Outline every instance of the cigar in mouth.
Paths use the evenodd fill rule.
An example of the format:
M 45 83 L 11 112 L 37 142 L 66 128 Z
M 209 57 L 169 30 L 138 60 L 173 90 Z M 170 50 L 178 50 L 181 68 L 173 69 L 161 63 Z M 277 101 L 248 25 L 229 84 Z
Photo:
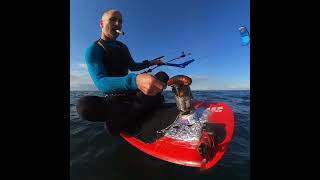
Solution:
M 116 30 L 117 33 L 122 35 L 126 34 L 125 33 L 119 30 Z

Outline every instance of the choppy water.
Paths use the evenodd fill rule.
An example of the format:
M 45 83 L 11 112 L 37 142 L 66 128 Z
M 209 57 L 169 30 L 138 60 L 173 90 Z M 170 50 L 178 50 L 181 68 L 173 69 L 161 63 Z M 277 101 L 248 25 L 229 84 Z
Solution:
M 193 96 L 197 101 L 216 102 L 224 102 L 231 106 L 234 112 L 235 120 L 235 130 L 234 137 L 230 145 L 230 149 L 225 155 L 218 165 L 205 172 L 200 172 L 195 168 L 181 166 L 166 162 L 150 156 L 138 150 L 119 137 L 109 137 L 105 131 L 103 123 L 94 123 L 80 120 L 75 109 L 76 102 L 81 96 L 88 95 L 103 95 L 98 92 L 84 92 L 72 91 L 70 94 L 70 180 L 102 180 L 125 179 L 185 179 L 211 179 L 222 180 L 227 179 L 229 180 L 250 179 L 250 91 L 193 91 Z M 174 102 L 173 94 L 169 91 L 164 92 L 166 102 Z

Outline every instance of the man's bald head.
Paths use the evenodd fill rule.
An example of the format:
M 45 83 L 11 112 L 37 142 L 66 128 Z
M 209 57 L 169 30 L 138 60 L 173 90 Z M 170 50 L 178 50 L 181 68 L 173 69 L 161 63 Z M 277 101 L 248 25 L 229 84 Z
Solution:
M 105 40 L 107 39 L 116 40 L 116 39 L 119 35 L 116 31 L 116 30 L 120 30 L 121 32 L 122 26 L 122 16 L 119 10 L 115 9 L 111 9 L 104 12 L 101 18 L 100 22 L 100 26 L 102 31 L 101 38 Z
M 122 16 L 120 11 L 116 9 L 112 9 L 105 11 L 102 16 L 101 19 L 101 20 L 105 20 L 108 16 L 109 15 L 110 16 L 112 14 L 116 13 L 120 15 L 121 16 Z

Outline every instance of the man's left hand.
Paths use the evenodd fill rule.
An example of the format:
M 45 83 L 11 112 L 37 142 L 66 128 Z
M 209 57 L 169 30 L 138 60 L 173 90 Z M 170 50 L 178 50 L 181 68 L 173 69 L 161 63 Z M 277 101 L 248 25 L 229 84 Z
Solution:
M 150 65 L 162 65 L 166 64 L 164 63 L 159 59 L 154 60 L 150 61 Z

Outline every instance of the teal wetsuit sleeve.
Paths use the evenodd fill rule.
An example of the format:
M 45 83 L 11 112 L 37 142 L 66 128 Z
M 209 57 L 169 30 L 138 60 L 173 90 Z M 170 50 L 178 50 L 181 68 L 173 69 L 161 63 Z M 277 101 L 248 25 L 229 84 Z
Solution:
M 149 63 L 136 63 L 133 59 L 127 47 L 126 46 L 127 53 L 130 60 L 129 61 L 129 69 L 132 71 L 139 71 L 141 70 L 149 67 Z
M 89 47 L 86 51 L 85 57 L 87 66 L 88 67 L 88 71 L 95 85 L 98 89 L 104 93 L 121 93 L 131 91 L 135 91 L 137 90 L 136 81 L 136 74 L 131 73 L 125 76 L 121 77 L 108 77 L 108 74 L 104 66 L 102 61 L 103 59 L 103 51 L 98 45 L 94 44 L 93 45 Z

